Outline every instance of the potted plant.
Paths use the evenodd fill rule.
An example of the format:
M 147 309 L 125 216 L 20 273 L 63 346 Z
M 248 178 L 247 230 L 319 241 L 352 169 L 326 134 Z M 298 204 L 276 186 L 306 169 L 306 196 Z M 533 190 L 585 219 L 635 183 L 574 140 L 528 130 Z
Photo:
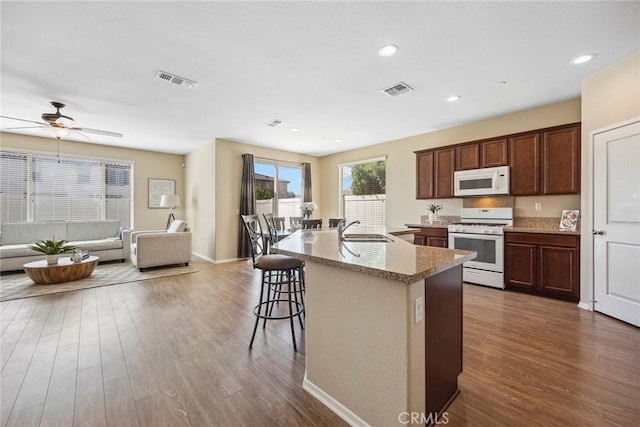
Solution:
M 69 252 L 73 251 L 77 247 L 65 244 L 69 243 L 65 240 L 55 240 L 55 236 L 50 240 L 40 240 L 28 246 L 33 250 L 47 255 L 47 264 L 57 264 L 60 254 Z
M 442 210 L 443 206 L 444 205 L 440 204 L 430 203 L 427 208 L 431 212 L 429 215 L 429 220 L 432 221 L 436 221 L 438 217 L 438 211 Z

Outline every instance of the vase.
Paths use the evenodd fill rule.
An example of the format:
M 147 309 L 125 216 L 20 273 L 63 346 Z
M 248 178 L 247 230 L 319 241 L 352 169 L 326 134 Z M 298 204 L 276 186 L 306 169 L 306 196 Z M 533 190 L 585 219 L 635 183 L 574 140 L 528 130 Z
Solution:
M 434 222 L 438 220 L 438 213 L 436 212 L 431 212 L 428 216 L 430 222 Z
M 59 254 L 49 254 L 46 256 L 47 264 L 50 265 L 57 264 L 59 260 Z
M 305 213 L 304 215 L 304 219 L 309 219 L 311 218 L 311 214 L 309 213 Z

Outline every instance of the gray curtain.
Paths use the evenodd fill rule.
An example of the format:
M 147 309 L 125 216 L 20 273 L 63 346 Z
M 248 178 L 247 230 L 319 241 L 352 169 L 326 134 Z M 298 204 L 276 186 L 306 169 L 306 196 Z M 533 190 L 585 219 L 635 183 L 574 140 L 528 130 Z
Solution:
M 304 191 L 303 189 L 304 198 L 303 202 L 309 202 L 313 201 L 312 196 L 311 172 L 311 163 L 303 163 L 303 177 Z
M 243 154 L 243 168 L 241 188 L 240 215 L 251 215 L 256 213 L 255 190 L 254 158 L 252 154 Z M 238 218 L 240 226 L 238 245 L 238 258 L 247 258 L 251 256 L 250 242 L 241 217 Z

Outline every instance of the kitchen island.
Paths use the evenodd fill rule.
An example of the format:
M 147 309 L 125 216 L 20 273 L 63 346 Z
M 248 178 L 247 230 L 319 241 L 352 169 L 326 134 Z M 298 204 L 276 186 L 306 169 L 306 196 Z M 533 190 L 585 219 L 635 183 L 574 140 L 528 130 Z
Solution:
M 398 237 L 390 236 L 390 242 L 360 242 L 339 240 L 335 229 L 320 230 L 301 230 L 274 245 L 273 251 L 306 260 L 306 371 L 303 387 L 336 413 L 352 425 L 390 426 L 410 424 L 412 417 L 421 425 L 435 423 L 458 392 L 457 378 L 462 369 L 462 263 L 475 258 L 475 252 L 412 245 Z M 350 228 L 349 232 L 371 231 Z

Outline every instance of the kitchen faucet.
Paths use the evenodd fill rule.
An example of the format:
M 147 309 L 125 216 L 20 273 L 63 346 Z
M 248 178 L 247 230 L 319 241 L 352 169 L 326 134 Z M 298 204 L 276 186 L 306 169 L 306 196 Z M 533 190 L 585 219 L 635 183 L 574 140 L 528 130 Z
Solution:
M 356 220 L 351 222 L 345 226 L 344 223 L 346 222 L 343 218 L 339 223 L 337 227 L 337 231 L 339 240 L 344 240 L 344 236 L 343 234 L 346 229 L 355 224 L 360 224 L 360 221 Z

